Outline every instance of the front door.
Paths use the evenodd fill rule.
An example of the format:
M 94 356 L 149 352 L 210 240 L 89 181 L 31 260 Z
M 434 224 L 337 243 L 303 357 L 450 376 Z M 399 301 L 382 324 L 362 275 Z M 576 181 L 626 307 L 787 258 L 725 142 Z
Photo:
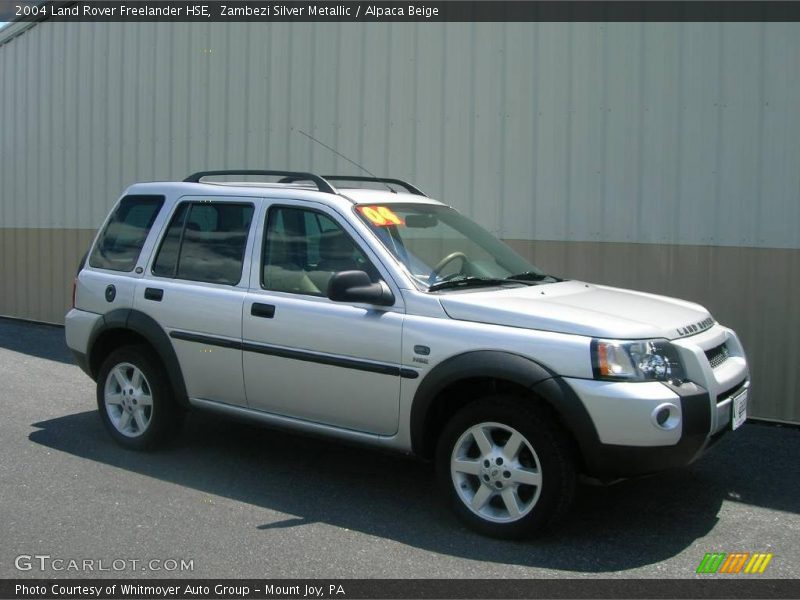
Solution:
M 391 435 L 397 431 L 401 370 L 401 334 L 403 311 L 399 293 L 395 293 L 395 306 L 383 307 L 330 301 L 326 295 L 328 281 L 336 271 L 361 270 L 367 272 L 373 281 L 388 281 L 388 274 L 376 267 L 377 261 L 357 242 L 355 233 L 338 214 L 326 208 L 310 209 L 288 200 L 271 206 L 266 212 L 249 291 L 245 299 L 243 314 L 243 359 L 246 393 L 250 407 L 272 413 L 374 434 Z

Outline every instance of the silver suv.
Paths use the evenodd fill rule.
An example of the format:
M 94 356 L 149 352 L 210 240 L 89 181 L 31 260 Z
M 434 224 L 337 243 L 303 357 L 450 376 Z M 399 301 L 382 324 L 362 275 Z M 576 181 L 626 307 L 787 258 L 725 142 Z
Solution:
M 172 435 L 187 408 L 197 407 L 270 425 L 393 449 L 435 461 L 442 490 L 457 514 L 475 530 L 498 537 L 521 537 L 557 522 L 571 503 L 578 473 L 608 481 L 690 464 L 726 432 L 745 421 L 749 378 L 745 354 L 735 333 L 716 322 L 702 306 L 680 300 L 564 279 L 544 273 L 465 216 L 399 180 L 274 171 L 199 172 L 180 182 L 133 184 L 119 200 L 97 236 L 75 280 L 74 307 L 66 316 L 66 339 L 80 367 L 96 381 L 99 412 L 110 434 L 124 447 L 147 450 Z

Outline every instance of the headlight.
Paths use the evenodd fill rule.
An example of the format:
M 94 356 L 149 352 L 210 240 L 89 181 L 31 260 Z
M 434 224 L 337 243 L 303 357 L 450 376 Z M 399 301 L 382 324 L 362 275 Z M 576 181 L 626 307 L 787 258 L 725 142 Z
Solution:
M 683 367 L 676 349 L 667 340 L 647 340 L 627 342 L 623 341 L 593 339 L 591 346 L 593 372 L 596 379 L 620 381 L 682 381 L 685 377 Z

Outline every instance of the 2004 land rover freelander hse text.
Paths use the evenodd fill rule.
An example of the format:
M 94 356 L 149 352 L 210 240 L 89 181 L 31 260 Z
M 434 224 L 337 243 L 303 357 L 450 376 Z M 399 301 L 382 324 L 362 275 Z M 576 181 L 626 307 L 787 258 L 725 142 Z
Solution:
M 520 537 L 555 522 L 568 508 L 579 472 L 600 479 L 628 477 L 686 465 L 745 419 L 749 378 L 745 354 L 735 333 L 716 322 L 702 306 L 680 300 L 563 279 L 542 272 L 466 217 L 399 180 L 273 171 L 199 172 L 180 182 L 134 184 L 125 192 L 100 230 L 75 280 L 74 307 L 66 316 L 66 337 L 79 365 L 96 381 L 99 412 L 112 437 L 127 448 L 148 449 L 172 434 L 185 408 L 198 407 L 281 427 L 375 445 L 435 460 L 441 486 L 458 515 L 477 531 L 500 537 Z

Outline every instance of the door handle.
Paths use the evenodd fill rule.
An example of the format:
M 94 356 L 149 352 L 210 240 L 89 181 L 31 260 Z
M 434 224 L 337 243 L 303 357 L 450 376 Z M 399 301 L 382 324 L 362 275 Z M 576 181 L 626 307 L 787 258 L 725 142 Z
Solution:
M 163 298 L 164 293 L 163 289 L 151 288 L 145 288 L 144 297 L 145 299 L 160 302 Z
M 273 318 L 275 313 L 275 307 L 274 305 L 258 303 L 253 303 L 251 307 L 251 315 L 253 316 L 265 318 Z

